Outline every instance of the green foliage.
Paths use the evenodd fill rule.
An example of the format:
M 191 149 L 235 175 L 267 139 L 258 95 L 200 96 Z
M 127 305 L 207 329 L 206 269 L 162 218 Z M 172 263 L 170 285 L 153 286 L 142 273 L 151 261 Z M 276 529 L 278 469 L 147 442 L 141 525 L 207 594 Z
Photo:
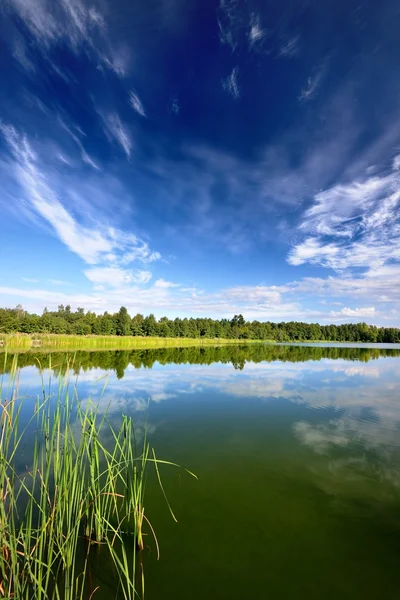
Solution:
M 129 600 L 137 599 L 143 586 L 143 566 L 139 551 L 144 549 L 143 536 L 145 527 L 154 536 L 154 531 L 145 514 L 145 482 L 149 467 L 153 466 L 164 497 L 165 492 L 161 482 L 159 464 L 174 464 L 157 459 L 154 450 L 150 448 L 145 429 L 141 442 L 130 418 L 123 416 L 119 426 L 113 426 L 104 413 L 88 401 L 84 405 L 78 398 L 76 388 L 69 379 L 69 362 L 57 366 L 60 374 L 56 399 L 50 385 L 43 384 L 35 405 L 29 402 L 32 413 L 26 424 L 27 412 L 19 395 L 17 361 L 13 358 L 10 370 L 11 376 L 5 389 L 0 382 L 0 597 L 18 600 L 90 600 L 102 583 L 95 565 L 100 555 L 113 563 L 113 579 L 108 587 L 111 597 Z M 136 568 L 139 563 L 141 567 L 141 584 L 137 583 Z
M 14 309 L 0 309 L 0 336 L 17 332 L 32 335 L 45 333 L 63 335 L 116 335 L 120 337 L 127 336 L 198 339 L 267 340 L 283 342 L 288 341 L 307 341 L 372 342 L 400 342 L 400 329 L 370 326 L 365 323 L 334 325 L 322 325 L 315 323 L 289 322 L 283 323 L 252 321 L 245 321 L 243 314 L 235 315 L 231 320 L 225 319 L 216 320 L 208 318 L 177 318 L 173 320 L 166 317 L 157 320 L 153 314 L 144 317 L 139 313 L 132 318 L 124 306 L 115 314 L 104 313 L 100 315 L 78 308 L 74 313 L 69 306 L 60 305 L 57 311 L 44 310 L 42 315 L 29 314 L 19 305 Z
M 120 309 L 118 314 L 116 318 L 116 334 L 120 336 L 126 336 L 131 334 L 131 319 L 126 308 L 122 306 Z

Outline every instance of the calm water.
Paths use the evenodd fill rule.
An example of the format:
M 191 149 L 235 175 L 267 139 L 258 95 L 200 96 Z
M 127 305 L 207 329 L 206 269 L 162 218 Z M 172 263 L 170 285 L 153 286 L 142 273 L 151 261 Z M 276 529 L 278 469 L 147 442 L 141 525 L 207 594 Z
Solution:
M 117 421 L 122 413 L 133 415 L 139 428 L 143 425 L 150 397 L 148 416 L 151 441 L 159 456 L 186 466 L 199 476 L 198 482 L 176 469 L 164 468 L 161 475 L 179 523 L 173 523 L 155 481 L 149 480 L 146 512 L 157 532 L 162 553 L 159 563 L 149 535 L 145 561 L 147 600 L 185 600 L 261 598 L 398 599 L 400 588 L 400 349 L 311 346 L 262 346 L 79 353 L 74 358 L 81 398 L 99 399 L 103 383 L 96 381 L 106 373 L 110 375 L 107 391 L 100 401 Z M 39 390 L 38 357 L 45 368 L 49 363 L 48 355 L 20 355 L 21 388 L 34 396 Z M 53 353 L 51 363 L 55 378 L 64 356 Z M 107 564 L 101 567 L 107 581 Z

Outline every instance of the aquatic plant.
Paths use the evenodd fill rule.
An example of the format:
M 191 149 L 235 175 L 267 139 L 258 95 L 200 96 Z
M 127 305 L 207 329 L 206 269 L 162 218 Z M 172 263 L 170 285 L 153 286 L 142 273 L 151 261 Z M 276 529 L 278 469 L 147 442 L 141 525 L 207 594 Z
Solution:
M 60 600 L 91 599 L 97 589 L 95 564 L 100 552 L 113 564 L 114 596 L 129 600 L 144 594 L 144 574 L 141 553 L 144 547 L 144 528 L 153 535 L 158 550 L 158 541 L 144 508 L 146 478 L 149 467 L 153 465 L 163 493 L 159 464 L 174 464 L 158 460 L 149 443 L 145 427 L 140 438 L 130 417 L 124 416 L 118 426 L 111 425 L 107 412 L 101 413 L 95 403 L 81 401 L 70 375 L 70 363 L 66 364 L 63 375 L 58 377 L 56 393 L 50 376 L 48 386 L 42 378 L 42 393 L 34 402 L 27 396 L 19 397 L 17 357 L 13 357 L 11 376 L 0 384 L 0 598 L 24 600 Z M 101 396 L 106 387 L 106 379 Z
M 182 338 L 125 336 L 109 335 L 70 335 L 48 334 L 5 334 L 0 332 L 0 351 L 10 351 L 14 350 L 19 352 L 25 350 L 49 350 L 56 349 L 70 351 L 82 349 L 86 350 L 105 349 L 113 350 L 124 349 L 146 349 L 170 347 L 212 346 L 218 344 L 237 344 L 244 341 L 236 339 L 192 338 Z M 260 343 L 259 340 L 246 340 L 246 343 Z

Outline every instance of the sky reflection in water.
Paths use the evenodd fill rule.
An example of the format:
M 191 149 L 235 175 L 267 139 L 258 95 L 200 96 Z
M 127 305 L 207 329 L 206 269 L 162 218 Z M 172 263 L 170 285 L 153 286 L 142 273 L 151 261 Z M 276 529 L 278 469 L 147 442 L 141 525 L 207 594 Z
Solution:
M 264 361 L 261 350 L 249 350 L 245 361 L 246 349 L 224 350 L 223 359 L 231 362 L 214 362 L 215 356 L 191 351 L 191 363 L 181 364 L 179 354 L 162 352 L 142 353 L 140 359 L 133 353 L 92 353 L 92 359 L 78 353 L 75 360 L 80 399 L 90 399 L 109 411 L 111 419 L 118 421 L 122 413 L 132 415 L 140 430 L 148 417 L 151 440 L 159 455 L 194 469 L 200 480 L 194 484 L 175 472 L 162 473 L 178 516 L 180 526 L 175 530 L 150 480 L 148 511 L 153 517 L 162 547 L 162 560 L 157 564 L 150 556 L 147 567 L 150 598 L 242 598 L 244 593 L 261 598 L 268 590 L 277 597 L 294 597 L 302 589 L 297 597 L 317 598 L 321 592 L 325 597 L 378 598 L 380 593 L 391 599 L 400 582 L 396 560 L 400 530 L 400 358 L 395 351 L 353 354 L 335 347 L 335 356 L 321 349 L 302 348 L 302 356 L 283 354 L 281 349 L 267 350 Z M 193 563 L 203 572 L 215 568 L 209 558 L 209 529 L 216 545 L 218 572 L 214 573 L 216 594 L 210 594 L 206 583 L 201 580 L 193 587 Z M 21 390 L 28 388 L 33 396 L 38 392 L 39 372 L 25 356 L 21 377 Z M 274 586 L 282 581 L 284 564 L 298 583 L 286 582 L 277 596 Z M 176 570 L 179 561 L 179 590 L 171 577 L 171 569 Z M 241 570 L 258 569 L 250 583 Z M 362 578 L 355 570 L 355 555 L 364 567 Z M 318 595 L 313 587 L 317 568 L 321 579 Z M 301 553 L 306 553 L 314 563 L 302 564 Z M 267 559 L 273 571 L 266 576 L 264 563 Z M 104 382 L 104 374 L 109 376 L 106 392 L 101 395 Z M 247 532 L 244 538 L 236 539 L 237 529 Z M 287 567 L 287 561 L 295 556 L 297 563 Z M 251 353 L 258 352 L 257 362 L 251 361 Z M 95 366 L 108 361 L 110 369 Z M 233 547 L 239 542 L 241 546 L 239 556 Z M 367 557 L 364 547 L 374 546 Z M 339 587 L 338 571 L 344 583 Z

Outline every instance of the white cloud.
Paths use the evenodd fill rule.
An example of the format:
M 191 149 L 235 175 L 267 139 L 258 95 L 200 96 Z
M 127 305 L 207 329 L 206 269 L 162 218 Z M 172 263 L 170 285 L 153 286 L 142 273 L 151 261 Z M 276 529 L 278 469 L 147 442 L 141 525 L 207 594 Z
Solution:
M 32 149 L 26 137 L 20 134 L 11 126 L 0 125 L 0 131 L 4 136 L 8 144 L 14 159 L 13 167 L 16 178 L 23 190 L 25 199 L 37 214 L 49 224 L 62 242 L 72 251 L 78 255 L 88 264 L 96 265 L 114 263 L 112 266 L 127 265 L 136 261 L 145 262 L 152 262 L 160 258 L 160 254 L 151 250 L 146 242 L 138 238 L 135 234 L 117 229 L 104 224 L 98 220 L 85 224 L 80 223 L 62 204 L 45 171 L 41 168 L 38 158 Z M 64 181 L 60 186 L 63 194 L 67 193 Z
M 312 99 L 316 96 L 318 90 L 324 78 L 327 71 L 330 59 L 330 54 L 320 63 L 320 65 L 314 68 L 312 75 L 308 77 L 306 84 L 301 91 L 299 97 L 299 102 L 306 102 Z
M 38 283 L 39 281 L 38 279 L 26 277 L 22 277 L 22 280 L 26 281 L 24 282 L 33 283 Z
M 266 30 L 261 27 L 260 18 L 254 12 L 251 17 L 250 24 L 249 33 L 248 31 L 249 45 L 251 49 L 261 48 L 264 41 L 268 34 Z
M 365 307 L 352 309 L 347 307 L 343 307 L 340 311 L 330 311 L 330 315 L 335 317 L 339 316 L 340 317 L 344 316 L 347 317 L 371 317 L 375 315 L 376 311 L 375 307 Z
M 129 100 L 132 107 L 140 116 L 145 117 L 146 117 L 146 113 L 142 103 L 138 95 L 131 91 L 129 95 Z
M 159 279 L 155 281 L 155 287 L 162 288 L 166 289 L 169 288 L 179 287 L 181 285 L 176 283 L 166 281 L 163 279 Z
M 223 79 L 222 85 L 224 90 L 231 94 L 234 99 L 237 99 L 240 95 L 240 91 L 237 79 L 238 75 L 238 67 L 235 67 L 227 78 Z
M 132 141 L 129 133 L 125 125 L 122 123 L 120 118 L 116 112 L 107 113 L 98 109 L 98 113 L 103 121 L 105 133 L 110 141 L 116 141 L 123 149 L 128 159 L 130 158 L 132 146 Z
M 288 258 L 289 263 L 295 265 L 309 263 L 329 267 L 338 271 L 360 267 L 376 269 L 390 262 L 400 261 L 400 176 L 396 170 L 382 175 L 358 179 L 345 184 L 338 184 L 315 195 L 313 205 L 305 211 L 298 227 L 299 231 L 306 234 L 306 238 L 296 243 L 290 252 Z
M 391 304 L 398 307 L 398 299 L 400 296 L 400 265 L 388 265 L 384 267 L 372 268 L 363 273 L 351 276 L 345 273 L 337 277 L 320 278 L 314 277 L 306 277 L 299 281 L 287 285 L 294 294 L 309 294 L 312 296 L 319 296 L 331 299 L 336 297 L 340 297 L 365 301 L 385 306 L 384 315 L 387 316 L 388 310 L 386 307 Z
M 382 211 L 382 202 L 393 191 L 393 187 L 397 182 L 393 175 L 383 177 L 372 177 L 362 181 L 355 181 L 345 185 L 340 184 L 316 194 L 313 206 L 308 209 L 303 217 L 300 229 L 308 232 L 326 235 L 352 237 L 356 231 L 364 225 L 378 211 Z
M 48 282 L 54 285 L 66 286 L 70 286 L 72 284 L 68 282 L 68 281 L 56 279 L 48 279 Z
M 113 71 L 117 76 L 121 77 L 125 77 L 128 75 L 129 69 L 131 63 L 131 59 L 128 47 L 124 46 L 117 49 L 113 48 L 109 48 L 104 52 L 100 53 L 99 57 L 109 69 Z
M 400 170 L 400 154 L 399 154 L 395 156 L 393 160 L 393 170 L 398 171 L 396 170 Z
M 217 20 L 219 28 L 221 43 L 229 45 L 234 51 L 238 43 L 238 37 L 243 26 L 242 17 L 240 10 L 240 5 L 238 0 L 220 0 L 220 1 L 217 13 Z
M 128 61 L 126 54 L 116 50 L 110 43 L 106 36 L 107 30 L 104 17 L 96 8 L 88 6 L 81 0 L 53 0 L 49 2 L 45 0 L 5 0 L 4 4 L 7 9 L 16 13 L 24 25 L 35 38 L 36 46 L 42 51 L 44 58 L 50 61 L 49 50 L 60 43 L 66 44 L 75 52 L 79 52 L 83 47 L 91 53 L 99 63 L 111 69 L 118 75 L 125 75 Z M 25 68 L 32 70 L 32 66 L 21 48 L 17 48 L 16 57 Z M 57 65 L 54 66 L 57 71 Z M 63 76 L 62 72 L 58 72 Z
M 80 150 L 82 161 L 88 164 L 98 171 L 100 168 L 94 160 L 89 156 L 77 134 L 69 127 L 66 124 L 63 119 L 59 116 L 58 121 L 63 129 L 68 133 L 77 145 Z M 62 154 L 58 153 L 59 159 L 66 164 L 70 163 L 64 158 Z M 75 128 L 80 135 L 83 136 L 85 135 L 80 128 Z
M 278 55 L 287 58 L 291 58 L 297 54 L 299 50 L 299 36 L 295 35 L 285 41 L 280 47 Z
M 224 293 L 231 299 L 240 302 L 253 302 L 262 305 L 270 305 L 268 306 L 279 305 L 281 302 L 281 292 L 288 290 L 283 286 L 260 286 L 238 286 L 227 289 Z
M 8 0 L 7 5 L 15 11 L 34 36 L 44 44 L 47 45 L 58 38 L 63 36 L 62 27 L 61 23 L 57 26 L 56 19 L 48 9 L 47 3 L 43 0 L 39 0 L 33 4 L 30 0 Z
M 81 151 L 81 156 L 83 161 L 93 167 L 94 169 L 99 170 L 100 170 L 100 168 L 97 164 L 87 153 L 82 146 Z
M 305 87 L 301 91 L 299 97 L 299 101 L 306 101 L 310 100 L 315 96 L 321 82 L 322 76 L 322 72 L 318 71 L 314 76 L 310 76 L 307 80 Z
M 178 115 L 180 111 L 180 105 L 179 100 L 177 96 L 174 96 L 171 103 L 171 111 L 176 115 Z
M 16 40 L 14 48 L 13 55 L 14 59 L 18 61 L 23 68 L 27 71 L 31 73 L 35 73 L 35 66 L 33 62 L 29 56 L 24 42 L 22 37 Z
M 99 267 L 83 271 L 85 276 L 93 283 L 97 285 L 105 284 L 112 287 L 119 288 L 135 283 L 136 284 L 143 284 L 149 282 L 152 276 L 151 272 L 143 270 L 128 270 L 116 267 Z
M 123 232 L 112 229 L 112 233 L 115 237 L 119 237 L 121 243 L 126 246 L 126 250 L 119 261 L 121 265 L 126 265 L 136 261 L 139 261 L 146 264 L 159 260 L 162 255 L 158 252 L 151 251 L 147 243 L 138 239 L 137 237 L 130 234 L 124 234 Z
M 58 152 L 56 155 L 57 158 L 63 163 L 69 166 L 70 166 L 70 162 L 69 161 L 62 153 Z
M 102 297 L 91 294 L 67 294 L 64 292 L 55 292 L 44 289 L 27 289 L 15 288 L 7 286 L 0 286 L 0 296 L 11 296 L 31 301 L 26 308 L 40 313 L 44 306 L 51 308 L 57 308 L 58 304 L 65 303 L 75 307 L 82 306 L 89 309 L 95 310 L 99 310 L 105 305 Z
M 324 244 L 315 238 L 307 238 L 306 240 L 296 245 L 290 252 L 288 258 L 289 264 L 296 266 L 309 262 L 312 264 L 322 264 L 331 263 L 338 254 L 339 250 L 334 244 Z

